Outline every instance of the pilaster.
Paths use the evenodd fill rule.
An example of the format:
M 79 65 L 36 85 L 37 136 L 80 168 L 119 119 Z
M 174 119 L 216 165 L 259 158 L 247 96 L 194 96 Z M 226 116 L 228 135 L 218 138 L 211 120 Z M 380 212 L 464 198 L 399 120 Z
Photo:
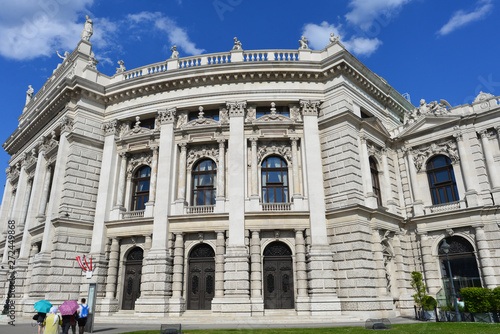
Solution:
M 475 228 L 476 241 L 478 252 L 479 262 L 480 268 L 484 282 L 486 287 L 492 289 L 498 286 L 496 274 L 495 276 L 494 264 L 491 258 L 490 253 L 489 245 L 486 237 L 484 229 L 481 225 Z

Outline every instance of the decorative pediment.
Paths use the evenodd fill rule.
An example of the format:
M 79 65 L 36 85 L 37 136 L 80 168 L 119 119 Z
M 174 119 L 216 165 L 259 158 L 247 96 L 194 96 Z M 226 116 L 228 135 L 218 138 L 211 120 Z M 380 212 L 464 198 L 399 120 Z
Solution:
M 273 101 L 271 104 L 270 113 L 260 117 L 255 120 L 254 123 L 276 122 L 291 122 L 290 118 L 277 113 L 276 105 Z
M 213 119 L 204 117 L 203 107 L 199 106 L 199 111 L 198 118 L 188 122 L 188 123 L 183 126 L 183 128 L 212 125 L 219 125 L 219 122 Z
M 133 124 L 133 127 L 131 121 L 126 121 L 122 122 L 118 128 L 119 137 L 122 138 L 133 136 L 148 134 L 153 134 L 155 131 L 155 129 L 150 129 L 145 127 L 141 127 L 140 124 L 141 124 L 139 115 L 138 117 L 137 115 Z
M 363 122 L 370 125 L 370 126 L 374 128 L 378 131 L 385 135 L 385 136 L 390 137 L 390 133 L 389 132 L 380 120 L 375 117 L 369 117 L 371 118 L 367 118 L 363 119 Z
M 152 162 L 152 152 L 143 152 L 143 153 L 132 155 L 128 163 L 127 170 L 128 176 L 131 177 L 133 172 L 135 168 L 141 165 L 144 165 L 151 166 Z
M 416 133 L 430 129 L 440 127 L 445 125 L 449 123 L 453 123 L 461 117 L 457 115 L 434 116 L 424 115 L 419 118 L 416 122 L 412 123 L 405 127 L 405 129 L 401 132 L 399 136 L 404 136 Z
M 190 170 L 193 164 L 197 161 L 202 158 L 209 158 L 213 160 L 218 164 L 219 150 L 218 146 L 214 145 L 204 145 L 198 146 L 189 147 L 187 154 L 187 165 Z
M 258 161 L 262 161 L 265 157 L 272 154 L 276 154 L 285 158 L 289 164 L 292 160 L 292 153 L 291 148 L 289 143 L 270 141 L 272 142 L 263 143 L 259 145 L 258 152 Z
M 423 165 L 430 157 L 435 155 L 442 154 L 448 156 L 454 164 L 459 161 L 459 157 L 457 145 L 455 141 L 451 140 L 445 140 L 447 141 L 434 142 L 426 146 L 418 148 L 413 150 L 413 157 L 414 161 L 417 171 L 420 171 Z

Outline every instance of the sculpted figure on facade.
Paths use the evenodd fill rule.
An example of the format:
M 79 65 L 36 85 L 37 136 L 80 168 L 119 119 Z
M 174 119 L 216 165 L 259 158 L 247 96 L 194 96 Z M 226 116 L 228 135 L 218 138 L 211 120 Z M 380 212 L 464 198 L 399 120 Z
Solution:
M 229 122 L 229 118 L 228 111 L 226 108 L 221 108 L 219 114 L 219 118 L 221 123 L 223 124 L 227 124 Z
M 241 41 L 238 40 L 237 37 L 235 37 L 233 38 L 234 42 L 234 45 L 232 50 L 242 50 L 242 45 Z
M 187 111 L 182 111 L 178 113 L 177 119 L 176 128 L 180 128 L 184 126 L 187 122 L 188 116 Z
M 31 100 L 34 94 L 34 90 L 30 84 L 28 87 L 28 90 L 26 92 L 26 104 L 25 102 L 26 106 Z
M 172 59 L 176 59 L 179 58 L 179 52 L 177 51 L 177 47 L 175 44 L 173 47 L 172 45 L 171 51 L 172 53 L 170 58 Z
M 124 67 L 124 62 L 123 60 L 119 60 L 117 63 L 119 66 L 119 68 L 116 68 L 116 74 L 125 72 L 126 70 L 125 65 Z
M 250 122 L 256 119 L 256 110 L 255 106 L 249 106 L 247 110 L 246 118 L 245 120 L 246 122 Z
M 301 39 L 299 41 L 300 46 L 299 49 L 309 49 L 308 44 L 309 40 L 304 36 L 301 36 Z
M 429 103 L 426 103 L 425 99 L 421 99 L 419 107 L 414 109 L 411 113 L 405 114 L 404 125 L 408 125 L 413 123 L 422 116 L 429 115 L 436 115 L 434 116 L 444 115 L 449 113 L 449 109 L 452 106 L 445 100 L 441 99 L 439 103 L 437 101 L 433 101 Z
M 133 155 L 132 155 L 128 162 L 127 171 L 128 177 L 131 177 L 133 173 L 137 166 L 144 165 L 151 166 L 152 162 L 152 152 L 145 152 Z
M 339 42 L 339 40 L 340 36 L 335 36 L 334 38 L 334 33 L 332 32 L 331 31 L 329 40 L 330 44 L 334 44 L 338 42 Z
M 86 21 L 84 25 L 84 28 L 81 33 L 81 40 L 89 42 L 90 39 L 93 34 L 93 21 L 88 17 L 90 16 L 86 15 Z
M 290 109 L 290 118 L 295 121 L 297 122 L 301 122 L 302 120 L 302 116 L 298 107 L 294 105 Z
M 454 163 L 458 162 L 459 158 L 457 146 L 455 142 L 451 140 L 434 143 L 422 148 L 413 150 L 412 154 L 413 154 L 414 161 L 417 171 L 420 171 L 424 163 L 431 157 L 435 155 L 442 154 L 448 156 L 452 161 Z
M 67 51 L 64 52 L 64 56 L 61 56 L 57 50 L 56 51 L 57 56 L 63 60 L 63 62 L 69 57 L 70 53 Z
M 190 169 L 194 163 L 202 158 L 209 158 L 213 160 L 218 164 L 219 150 L 218 146 L 214 145 L 204 145 L 200 146 L 195 146 L 189 147 L 187 155 L 187 165 Z
M 289 164 L 292 160 L 292 152 L 289 143 L 272 141 L 271 142 L 263 143 L 259 145 L 258 152 L 258 161 L 262 161 L 265 157 L 271 154 L 276 154 L 281 156 L 286 159 Z

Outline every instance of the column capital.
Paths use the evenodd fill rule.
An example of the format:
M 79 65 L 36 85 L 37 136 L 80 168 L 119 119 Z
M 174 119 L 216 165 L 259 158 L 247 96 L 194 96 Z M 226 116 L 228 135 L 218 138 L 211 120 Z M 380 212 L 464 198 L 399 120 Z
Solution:
M 68 132 L 68 133 L 72 132 L 74 123 L 72 119 L 68 116 L 63 116 L 61 119 L 59 124 L 60 128 L 61 134 Z
M 480 134 L 480 136 L 483 140 L 484 137 L 484 139 L 488 139 L 488 131 L 485 129 L 478 131 L 478 134 Z
M 226 106 L 229 112 L 229 116 L 232 117 L 236 117 L 238 116 L 243 117 L 244 115 L 244 110 L 247 106 L 247 102 L 245 101 L 237 101 L 233 102 L 226 102 Z
M 300 137 L 298 136 L 290 136 L 289 138 L 292 143 L 293 144 L 297 144 L 297 143 L 300 139 Z
M 129 153 L 127 151 L 123 151 L 118 153 L 121 158 L 124 159 L 128 158 L 129 157 Z
M 217 138 L 217 142 L 219 143 L 219 147 L 222 147 L 220 146 L 225 145 L 226 139 L 224 138 Z
M 453 137 L 457 140 L 455 141 L 459 142 L 463 141 L 463 132 L 455 132 L 453 135 Z
M 181 150 L 185 150 L 183 151 L 187 150 L 188 143 L 184 141 L 183 142 L 179 142 L 178 145 L 181 149 Z
M 169 109 L 164 109 L 158 110 L 158 114 L 157 118 L 162 125 L 165 124 L 173 124 L 175 116 L 176 116 L 176 108 L 171 108 Z
M 154 153 L 158 153 L 159 149 L 159 146 L 157 145 L 151 145 L 150 147 L 153 152 Z
M 258 137 L 249 137 L 248 139 L 251 143 L 252 147 L 254 145 L 257 145 L 258 139 Z
M 102 127 L 106 136 L 111 135 L 115 135 L 117 131 L 118 121 L 115 119 L 108 122 L 103 123 Z
M 319 108 L 320 102 L 319 100 L 299 100 L 299 102 L 303 116 L 318 116 L 319 112 Z

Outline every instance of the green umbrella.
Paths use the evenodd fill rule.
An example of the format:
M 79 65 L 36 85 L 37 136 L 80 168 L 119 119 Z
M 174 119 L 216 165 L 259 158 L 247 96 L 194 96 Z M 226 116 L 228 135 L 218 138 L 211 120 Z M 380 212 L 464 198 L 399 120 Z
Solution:
M 42 313 L 47 313 L 49 312 L 52 305 L 49 301 L 45 300 L 41 300 L 37 302 L 34 305 L 35 310 Z

